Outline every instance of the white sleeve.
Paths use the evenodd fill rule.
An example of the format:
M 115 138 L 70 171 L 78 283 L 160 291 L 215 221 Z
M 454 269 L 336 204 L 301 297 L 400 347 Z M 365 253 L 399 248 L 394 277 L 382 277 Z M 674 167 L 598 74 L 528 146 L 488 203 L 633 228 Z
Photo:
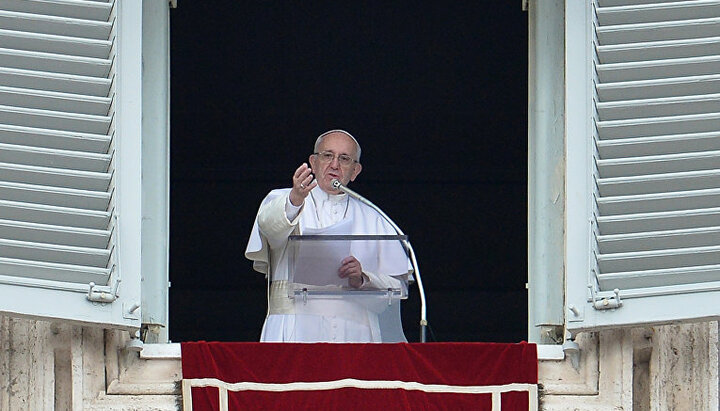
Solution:
M 285 210 L 286 216 L 289 221 L 293 221 L 299 214 L 301 209 L 304 204 L 304 202 L 299 206 L 297 206 L 293 205 L 289 199 L 289 194 L 286 199 L 285 208 Z
M 389 288 L 395 289 L 402 288 L 403 282 L 401 279 L 388 275 L 378 275 L 378 274 L 366 271 L 362 271 L 369 280 L 364 282 L 361 287 L 361 289 L 377 289 L 386 290 Z
M 260 207 L 257 218 L 259 230 L 267 240 L 271 248 L 276 248 L 283 245 L 298 223 L 298 216 L 291 220 L 287 218 L 285 206 L 288 196 L 280 196 L 265 204 Z

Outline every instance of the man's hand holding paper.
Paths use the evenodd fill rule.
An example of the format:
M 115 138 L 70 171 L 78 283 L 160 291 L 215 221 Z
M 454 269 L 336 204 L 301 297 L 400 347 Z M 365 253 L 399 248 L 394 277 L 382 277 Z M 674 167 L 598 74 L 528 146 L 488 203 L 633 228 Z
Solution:
M 342 260 L 340 269 L 339 270 L 339 276 L 342 278 L 347 278 L 349 286 L 356 288 L 360 288 L 365 281 L 363 277 L 362 266 L 360 262 L 353 256 L 349 256 Z

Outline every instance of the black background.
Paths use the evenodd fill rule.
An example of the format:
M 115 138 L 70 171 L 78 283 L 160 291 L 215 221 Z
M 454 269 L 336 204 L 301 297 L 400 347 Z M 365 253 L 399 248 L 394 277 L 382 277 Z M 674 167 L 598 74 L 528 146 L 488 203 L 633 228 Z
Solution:
M 270 189 L 289 186 L 293 170 L 311 154 L 316 135 L 333 128 L 344 128 L 357 137 L 363 149 L 363 171 L 352 187 L 378 205 L 409 235 L 417 255 L 427 295 L 429 321 L 435 341 L 482 341 L 515 342 L 527 339 L 527 16 L 521 9 L 521 1 L 383 2 L 182 1 L 171 12 L 171 166 L 170 339 L 177 340 L 257 341 L 266 309 L 264 280 L 243 254 L 259 202 Z M 402 310 L 408 340 L 418 341 L 419 297 L 414 288 Z

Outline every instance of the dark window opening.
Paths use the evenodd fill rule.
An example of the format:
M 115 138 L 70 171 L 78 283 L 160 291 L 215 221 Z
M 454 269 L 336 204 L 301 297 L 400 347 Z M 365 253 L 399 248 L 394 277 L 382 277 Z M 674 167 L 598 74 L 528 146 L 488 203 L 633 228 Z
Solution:
M 482 341 L 515 342 L 527 339 L 527 16 L 517 2 L 499 2 L 490 9 L 481 3 L 345 3 L 281 4 L 227 1 L 223 2 L 184 2 L 171 12 L 171 161 L 170 340 L 258 341 L 266 308 L 265 281 L 243 254 L 258 204 L 270 189 L 289 186 L 293 170 L 310 155 L 315 136 L 332 128 L 344 128 L 356 136 L 363 147 L 363 171 L 352 187 L 378 205 L 409 235 L 418 257 L 427 295 L 429 323 L 436 341 Z M 419 298 L 415 287 L 403 307 L 404 330 L 409 341 L 418 341 Z

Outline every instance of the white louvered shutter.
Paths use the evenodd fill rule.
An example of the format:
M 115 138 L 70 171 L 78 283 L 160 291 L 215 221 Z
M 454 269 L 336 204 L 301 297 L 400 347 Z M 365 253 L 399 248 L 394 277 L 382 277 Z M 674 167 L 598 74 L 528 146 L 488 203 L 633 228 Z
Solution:
M 684 1 L 650 0 L 594 0 L 587 6 L 571 6 L 578 12 L 567 17 L 577 19 L 581 14 L 588 29 L 582 39 L 568 38 L 570 57 L 579 41 L 586 41 L 587 52 L 576 63 L 568 62 L 568 76 L 577 76 L 577 70 L 589 79 L 586 90 L 580 92 L 568 88 L 569 104 L 585 104 L 579 109 L 570 109 L 567 114 L 590 119 L 568 118 L 568 122 L 583 122 L 585 133 L 569 133 L 568 157 L 577 156 L 584 158 L 587 182 L 576 176 L 569 176 L 568 190 L 585 190 L 588 210 L 584 216 L 568 218 L 568 231 L 581 230 L 587 233 L 587 263 L 568 266 L 568 299 L 568 327 L 577 329 L 712 318 L 720 315 L 720 1 L 698 0 Z M 569 167 L 568 173 L 581 173 L 580 169 Z M 589 144 L 578 143 L 585 138 Z
M 120 255 L 118 237 L 122 235 L 118 215 L 120 166 L 134 161 L 118 158 L 118 147 L 127 139 L 140 137 L 120 134 L 118 124 L 140 120 L 124 118 L 120 112 L 119 73 L 122 60 L 139 61 L 141 49 L 120 56 L 120 2 L 68 0 L 0 0 L 0 312 L 44 318 L 61 318 L 85 322 L 137 327 L 140 310 L 133 305 L 139 300 L 139 274 L 123 269 L 121 258 L 133 258 Z

